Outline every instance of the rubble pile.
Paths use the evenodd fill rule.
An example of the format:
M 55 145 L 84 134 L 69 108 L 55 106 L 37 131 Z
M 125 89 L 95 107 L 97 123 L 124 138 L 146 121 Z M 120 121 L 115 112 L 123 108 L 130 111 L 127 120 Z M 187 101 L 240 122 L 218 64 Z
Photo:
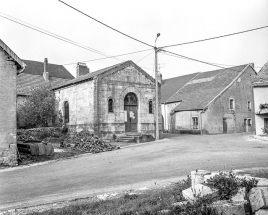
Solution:
M 62 148 L 72 147 L 71 148 L 80 150 L 86 152 L 94 153 L 98 153 L 102 152 L 116 150 L 121 148 L 118 146 L 112 145 L 108 143 L 106 143 L 102 140 L 95 136 L 91 133 L 87 131 L 82 131 L 77 133 L 76 133 L 73 135 L 65 139 L 65 140 L 61 145 Z

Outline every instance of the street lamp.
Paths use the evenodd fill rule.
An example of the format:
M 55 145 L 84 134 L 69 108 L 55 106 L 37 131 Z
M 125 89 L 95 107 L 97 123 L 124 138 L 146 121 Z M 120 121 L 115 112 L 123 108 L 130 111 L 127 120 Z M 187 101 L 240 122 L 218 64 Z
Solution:
M 155 84 L 156 92 L 155 99 L 156 97 L 155 104 L 155 121 L 156 123 L 155 128 L 156 130 L 155 135 L 155 139 L 158 140 L 159 140 L 159 102 L 158 93 L 159 95 L 158 90 L 159 92 L 158 85 L 158 63 L 157 54 L 158 50 L 156 46 L 156 42 L 158 38 L 160 35 L 160 33 L 158 33 L 155 40 L 155 48 L 154 46 L 155 52 Z

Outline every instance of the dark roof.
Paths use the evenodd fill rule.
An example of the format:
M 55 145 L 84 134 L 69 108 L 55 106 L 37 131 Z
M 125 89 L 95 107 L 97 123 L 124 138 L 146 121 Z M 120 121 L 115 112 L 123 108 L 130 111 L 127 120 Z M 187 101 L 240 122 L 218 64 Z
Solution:
M 254 85 L 252 86 L 267 86 L 268 84 L 268 62 L 265 64 L 264 65 L 258 73 L 252 84 Z
M 192 73 L 194 74 L 190 74 L 173 78 L 168 79 L 164 79 L 162 82 L 161 91 L 161 103 L 163 103 L 165 102 L 174 94 L 189 81 L 195 76 L 199 73 Z
M 24 60 L 22 61 L 26 63 L 25 71 L 24 69 L 17 77 L 17 94 L 20 95 L 28 95 L 31 88 L 46 83 L 46 82 L 43 76 L 44 68 L 44 63 L 35 61 Z M 66 69 L 61 65 L 52 64 L 48 63 L 47 68 L 48 73 L 49 71 L 49 83 L 50 83 L 52 87 L 63 83 L 72 79 L 74 79 L 74 76 L 70 74 L 68 70 Z
M 52 77 L 60 78 L 65 79 L 74 79 L 74 77 L 64 66 L 55 64 L 48 63 L 47 68 L 48 73 L 49 71 L 49 76 Z M 44 62 L 41 62 L 29 60 L 23 60 L 23 61 L 26 65 L 26 69 L 22 72 L 26 74 L 38 75 L 42 76 L 44 71 Z
M 21 69 L 25 67 L 25 66 L 24 62 L 11 50 L 0 38 L 0 47 L 14 60 L 16 64 L 18 69 Z
M 77 78 L 58 85 L 52 88 L 55 90 L 64 87 L 77 84 L 81 82 L 87 81 L 92 79 L 97 76 L 106 72 L 111 71 L 116 72 L 121 70 L 131 65 L 132 65 L 138 70 L 144 74 L 145 76 L 153 81 L 154 81 L 154 79 L 132 61 L 128 61 L 121 63 L 109 67 L 103 68 L 105 69 L 98 70 L 94 72 L 88 73 L 90 74 L 83 75 Z
M 232 83 L 239 74 L 242 71 L 246 68 L 248 64 L 247 65 L 243 65 L 229 68 L 200 73 L 190 81 L 168 100 L 168 102 L 177 101 L 183 101 L 179 105 L 174 108 L 174 111 L 195 110 L 202 110 L 218 95 L 229 85 Z

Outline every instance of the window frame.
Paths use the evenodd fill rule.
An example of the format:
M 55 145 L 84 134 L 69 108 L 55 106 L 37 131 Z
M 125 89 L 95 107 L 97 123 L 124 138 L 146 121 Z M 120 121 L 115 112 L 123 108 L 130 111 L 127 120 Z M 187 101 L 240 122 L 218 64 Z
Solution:
M 247 121 L 248 121 L 247 124 L 248 126 L 252 126 L 252 121 L 253 123 L 252 118 L 248 118 Z
M 192 129 L 199 129 L 199 117 L 197 116 L 192 116 Z
M 63 105 L 64 111 L 64 123 L 69 123 L 70 121 L 70 106 L 68 101 L 64 101 Z M 66 109 L 66 103 L 68 106 L 68 112 L 67 110 L 68 114 L 69 115 L 66 115 L 66 111 L 67 107 Z M 69 117 L 66 117 L 67 116 Z
M 235 110 L 235 102 L 234 98 L 230 98 L 229 101 L 229 109 L 231 110 Z M 232 102 L 232 109 L 231 106 L 231 100 Z
M 252 109 L 252 105 L 251 101 L 247 101 L 247 109 L 250 110 Z
M 154 110 L 153 110 L 153 101 L 151 100 L 148 101 L 148 112 L 149 114 L 154 114 Z M 150 104 L 151 104 L 151 109 L 150 109 Z M 150 110 L 152 110 L 150 111 Z
M 107 100 L 108 109 L 108 113 L 114 113 L 114 99 L 111 97 L 110 96 Z M 112 104 L 111 106 L 109 105 Z M 111 100 L 111 104 L 110 102 Z

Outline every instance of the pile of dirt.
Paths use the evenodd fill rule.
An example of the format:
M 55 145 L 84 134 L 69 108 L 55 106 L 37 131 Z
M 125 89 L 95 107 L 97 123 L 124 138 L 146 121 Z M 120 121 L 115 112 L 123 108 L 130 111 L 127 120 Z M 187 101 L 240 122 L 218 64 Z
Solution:
M 107 143 L 95 136 L 91 133 L 87 131 L 82 131 L 77 133 L 76 133 L 70 137 L 66 138 L 64 142 L 61 145 L 62 148 L 66 148 L 70 147 L 74 149 L 80 150 L 86 152 L 94 153 L 98 153 L 102 152 L 115 150 L 120 149 L 120 147 L 115 145 L 110 145 L 112 144 Z

